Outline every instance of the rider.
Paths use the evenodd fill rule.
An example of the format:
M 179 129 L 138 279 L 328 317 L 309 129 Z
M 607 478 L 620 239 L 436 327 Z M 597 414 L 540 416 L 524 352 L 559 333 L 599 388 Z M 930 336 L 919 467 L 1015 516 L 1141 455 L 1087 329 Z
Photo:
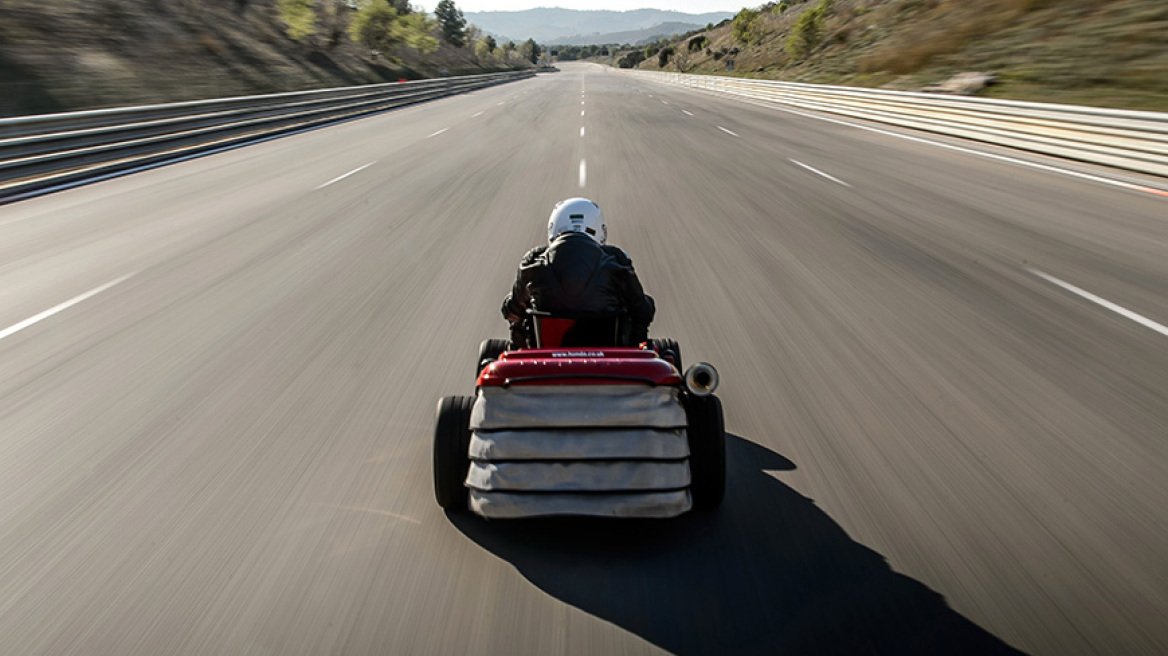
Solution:
M 501 312 L 511 325 L 511 349 L 527 347 L 524 320 L 527 309 L 534 303 L 539 310 L 552 313 L 591 314 L 626 313 L 631 323 L 630 342 L 636 344 L 647 340 L 648 328 L 655 314 L 654 299 L 645 293 L 628 256 L 618 247 L 606 244 L 607 230 L 603 214 L 597 204 L 587 198 L 571 198 L 558 203 L 551 212 L 548 224 L 548 245 L 534 248 L 523 257 L 511 292 L 504 301 Z

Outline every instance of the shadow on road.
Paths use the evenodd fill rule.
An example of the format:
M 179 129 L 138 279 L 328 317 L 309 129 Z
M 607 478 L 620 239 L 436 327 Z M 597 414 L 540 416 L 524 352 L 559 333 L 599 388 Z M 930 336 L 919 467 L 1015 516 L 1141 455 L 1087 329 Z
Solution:
M 737 436 L 728 436 L 728 490 L 725 504 L 717 514 L 657 522 L 562 519 L 490 522 L 468 515 L 451 515 L 452 522 L 472 540 L 514 565 L 523 576 L 555 598 L 615 624 L 675 654 L 747 653 L 818 654 L 1015 654 L 1020 653 L 949 608 L 942 596 L 916 581 L 891 570 L 882 556 L 854 541 L 816 505 L 766 472 L 796 468 L 788 459 Z

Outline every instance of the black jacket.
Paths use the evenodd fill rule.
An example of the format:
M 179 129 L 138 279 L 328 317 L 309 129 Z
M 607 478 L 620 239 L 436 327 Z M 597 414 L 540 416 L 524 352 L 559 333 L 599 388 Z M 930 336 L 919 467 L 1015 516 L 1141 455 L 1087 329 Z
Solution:
M 632 325 L 632 337 L 635 342 L 646 340 L 648 327 L 655 315 L 654 300 L 645 293 L 627 254 L 616 246 L 599 244 L 583 233 L 564 233 L 549 245 L 534 248 L 524 256 L 511 292 L 504 301 L 501 313 L 515 326 L 523 321 L 527 308 L 533 304 L 541 311 L 570 314 L 588 314 L 627 313 Z

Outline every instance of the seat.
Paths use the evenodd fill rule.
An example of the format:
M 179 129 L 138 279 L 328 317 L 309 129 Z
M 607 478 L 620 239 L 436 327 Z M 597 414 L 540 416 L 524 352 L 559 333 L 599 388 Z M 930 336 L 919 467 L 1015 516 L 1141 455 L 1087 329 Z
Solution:
M 528 330 L 529 342 L 536 348 L 609 347 L 629 346 L 629 323 L 624 313 L 606 314 L 586 314 L 570 315 L 562 313 L 552 313 L 530 308 L 528 312 Z

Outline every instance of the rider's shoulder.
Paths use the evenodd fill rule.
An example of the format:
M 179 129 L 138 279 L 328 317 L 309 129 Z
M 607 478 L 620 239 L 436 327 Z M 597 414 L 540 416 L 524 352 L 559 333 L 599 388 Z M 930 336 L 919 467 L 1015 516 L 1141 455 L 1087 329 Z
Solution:
M 624 250 L 614 245 L 609 245 L 601 245 L 604 252 L 615 259 L 620 264 L 626 266 L 631 266 L 631 259 Z
M 547 245 L 542 245 L 531 249 L 524 255 L 520 266 L 532 264 L 537 260 L 547 251 L 548 247 Z

